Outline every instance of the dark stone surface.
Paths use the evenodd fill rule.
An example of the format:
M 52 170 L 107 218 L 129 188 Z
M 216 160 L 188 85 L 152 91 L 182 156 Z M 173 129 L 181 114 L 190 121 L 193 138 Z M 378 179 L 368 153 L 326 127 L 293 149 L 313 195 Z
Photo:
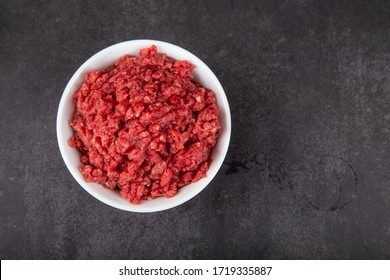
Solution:
M 390 1 L 173 1 L 2 1 L 0 5 L 0 145 L 0 258 L 5 259 L 91 259 L 167 259 L 218 258 L 255 259 L 388 259 L 390 255 L 390 12 Z M 65 167 L 57 146 L 55 128 L 56 112 L 63 89 L 74 71 L 95 52 L 114 43 L 139 38 L 161 39 L 184 47 L 204 60 L 217 75 L 225 89 L 231 106 L 233 130 L 230 149 L 224 165 L 209 187 L 189 202 L 172 210 L 151 214 L 135 214 L 113 209 L 96 200 L 79 187 Z

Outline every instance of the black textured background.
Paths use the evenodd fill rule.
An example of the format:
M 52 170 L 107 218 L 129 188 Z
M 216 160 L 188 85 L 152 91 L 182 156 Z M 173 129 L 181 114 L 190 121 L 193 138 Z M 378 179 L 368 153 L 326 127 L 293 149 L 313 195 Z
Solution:
M 78 258 L 161 259 L 224 258 L 245 259 L 386 259 L 390 258 L 390 27 L 390 1 L 210 1 L 9 1 L 1 0 L 0 5 L 0 145 L 0 258 L 5 259 Z M 229 153 L 221 170 L 208 188 L 186 204 L 168 211 L 151 214 L 135 214 L 113 209 L 96 200 L 79 187 L 65 167 L 57 146 L 55 129 L 56 113 L 62 91 L 73 73 L 86 59 L 101 49 L 118 42 L 140 38 L 159 39 L 182 46 L 201 58 L 215 73 L 224 87 L 231 106 L 233 131 Z

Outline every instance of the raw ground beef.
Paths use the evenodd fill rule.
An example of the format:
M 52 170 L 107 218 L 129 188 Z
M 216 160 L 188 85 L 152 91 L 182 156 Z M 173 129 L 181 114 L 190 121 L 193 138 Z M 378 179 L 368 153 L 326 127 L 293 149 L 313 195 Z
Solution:
M 113 190 L 118 189 L 123 197 L 133 204 L 139 204 L 141 200 L 164 196 L 169 198 L 175 195 L 179 188 L 205 177 L 210 163 L 211 152 L 217 141 L 219 127 L 218 114 L 214 92 L 193 81 L 191 71 L 195 67 L 186 61 L 176 61 L 159 52 L 154 45 L 149 48 L 141 49 L 137 57 L 123 56 L 113 65 L 104 70 L 91 72 L 85 75 L 85 81 L 79 90 L 72 95 L 77 108 L 70 122 L 75 134 L 69 141 L 70 146 L 78 149 L 81 153 L 81 172 L 87 182 L 95 182 Z

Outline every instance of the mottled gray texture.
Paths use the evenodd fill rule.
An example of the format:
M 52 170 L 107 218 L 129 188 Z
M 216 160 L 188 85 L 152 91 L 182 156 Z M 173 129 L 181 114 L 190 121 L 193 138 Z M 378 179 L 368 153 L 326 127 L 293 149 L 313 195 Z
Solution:
M 1 0 L 0 5 L 0 150 L 0 258 L 5 259 L 74 259 L 150 259 L 232 258 L 237 259 L 390 259 L 390 19 L 390 1 L 384 1 L 210 1 L 15 1 Z M 87 194 L 74 180 L 63 163 L 56 142 L 55 124 L 57 107 L 64 87 L 75 70 L 94 53 L 114 43 L 139 38 L 159 39 L 182 46 L 201 58 L 216 74 L 224 87 L 231 106 L 233 126 L 231 144 L 225 163 L 208 188 L 190 202 L 169 211 L 151 214 L 134 214 L 110 208 Z

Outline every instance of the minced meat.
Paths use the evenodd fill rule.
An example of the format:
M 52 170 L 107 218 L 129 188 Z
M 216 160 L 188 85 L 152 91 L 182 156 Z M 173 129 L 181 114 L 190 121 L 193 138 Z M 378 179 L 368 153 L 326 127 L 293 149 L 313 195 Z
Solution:
M 169 198 L 175 195 L 179 188 L 205 177 L 211 161 L 210 154 L 217 141 L 219 127 L 218 114 L 214 92 L 193 81 L 192 73 L 193 65 L 186 61 L 177 61 L 157 51 L 156 45 L 149 48 L 141 49 L 136 58 L 128 55 L 122 57 L 113 65 L 104 70 L 93 71 L 85 75 L 85 81 L 79 90 L 74 93 L 73 99 L 76 104 L 76 110 L 70 122 L 75 134 L 69 141 L 70 146 L 78 149 L 81 153 L 81 161 L 83 165 L 80 170 L 87 182 L 95 182 L 113 190 L 118 189 L 123 197 L 133 204 L 139 204 L 141 200 L 164 196 Z

